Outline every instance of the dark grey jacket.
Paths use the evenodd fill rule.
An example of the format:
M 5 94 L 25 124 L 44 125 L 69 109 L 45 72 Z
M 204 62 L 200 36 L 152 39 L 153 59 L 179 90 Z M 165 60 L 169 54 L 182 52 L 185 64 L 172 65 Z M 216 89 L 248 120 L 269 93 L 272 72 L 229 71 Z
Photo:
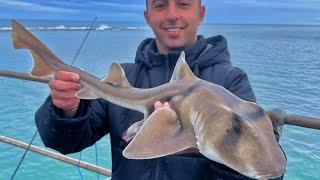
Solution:
M 73 119 L 68 119 L 61 116 L 59 109 L 55 108 L 49 96 L 37 112 L 35 118 L 40 135 L 45 145 L 58 151 L 65 154 L 77 152 L 91 145 L 108 133 L 110 134 L 112 153 L 112 180 L 131 180 L 156 180 L 179 179 L 188 180 L 217 179 L 221 178 L 228 179 L 245 177 L 222 165 L 209 160 L 201 154 L 193 153 L 178 155 L 173 155 L 150 160 L 128 160 L 122 156 L 122 152 L 127 144 L 121 137 L 124 131 L 133 123 L 142 120 L 143 116 L 141 113 L 123 108 L 110 103 L 102 99 L 87 101 L 81 100 L 79 111 Z M 217 36 L 206 39 L 199 35 L 197 43 L 186 49 L 185 48 L 186 60 L 196 76 L 208 81 L 221 85 L 242 99 L 255 102 L 255 97 L 250 85 L 246 74 L 241 70 L 231 65 L 226 39 L 221 36 Z M 135 63 L 122 64 L 129 81 L 133 86 L 140 88 L 150 88 L 160 85 L 169 81 L 180 52 L 171 52 L 167 55 L 161 55 L 157 51 L 154 39 L 147 39 L 142 42 L 137 51 Z

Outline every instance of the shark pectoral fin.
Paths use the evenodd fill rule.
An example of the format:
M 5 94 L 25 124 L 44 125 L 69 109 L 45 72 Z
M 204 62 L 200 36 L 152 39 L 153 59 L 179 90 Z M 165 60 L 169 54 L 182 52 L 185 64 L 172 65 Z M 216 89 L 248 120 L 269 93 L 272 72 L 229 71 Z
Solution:
M 129 83 L 121 66 L 117 63 L 112 63 L 112 64 L 109 70 L 109 75 L 101 81 L 103 82 L 112 84 L 113 86 L 127 88 L 131 87 L 130 83 Z
M 176 113 L 170 109 L 166 108 L 160 108 L 152 113 L 144 123 L 140 130 L 126 148 L 123 152 L 124 156 L 129 159 L 148 159 L 160 157 L 180 152 L 191 147 L 195 147 L 195 141 L 190 134 L 188 134 L 185 130 L 181 128 L 178 117 Z
M 174 69 L 174 71 L 171 78 L 170 82 L 177 80 L 188 78 L 189 79 L 196 79 L 196 77 L 191 70 L 185 60 L 185 53 L 182 51 Z
M 139 131 L 143 124 L 144 124 L 145 120 L 140 120 L 142 121 L 139 121 L 133 124 L 124 132 L 122 136 L 123 140 L 126 140 L 124 141 L 128 142 L 135 137 L 135 136 Z
M 92 99 L 96 99 L 100 98 L 100 97 L 91 91 L 87 90 L 88 89 L 84 88 L 80 90 L 76 93 L 76 97 L 80 98 L 81 99 L 88 99 L 88 100 Z

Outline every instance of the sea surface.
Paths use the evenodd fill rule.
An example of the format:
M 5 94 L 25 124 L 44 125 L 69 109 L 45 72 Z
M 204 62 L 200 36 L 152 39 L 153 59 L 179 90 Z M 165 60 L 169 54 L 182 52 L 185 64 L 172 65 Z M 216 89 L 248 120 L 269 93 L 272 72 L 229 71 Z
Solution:
M 320 26 L 266 25 L 206 25 L 201 26 L 199 33 L 207 37 L 221 34 L 227 37 L 233 64 L 246 71 L 253 87 L 259 104 L 265 109 L 280 108 L 290 113 L 311 116 L 320 117 Z M 145 24 L 96 22 L 74 65 L 83 69 L 101 78 L 106 75 L 111 62 L 133 62 L 138 44 L 145 38 L 153 36 L 152 31 Z M 0 77 L 0 135 L 11 137 L 28 143 L 36 130 L 34 115 L 39 106 L 43 103 L 49 92 L 48 87 L 44 84 Z M 281 140 L 281 144 L 288 158 L 288 164 L 285 179 L 294 180 L 315 180 L 320 178 L 320 131 L 290 126 L 285 126 Z M 20 22 L 34 32 L 53 52 L 67 63 L 71 63 L 81 43 L 90 27 L 91 22 L 49 21 L 29 21 L 25 20 Z M 33 153 L 29 152 L 17 173 L 15 179 L 27 180 L 38 179 L 105 179 L 107 178 L 82 169 L 79 174 L 79 168 Z M 10 34 L 10 20 L 0 20 L 0 69 L 28 72 L 33 64 L 29 54 L 26 50 L 13 50 Z M 80 159 L 107 168 L 112 168 L 109 137 L 105 136 L 96 145 L 82 151 Z M 23 154 L 24 150 L 0 142 L 0 179 L 9 179 Z M 33 144 L 45 148 L 39 136 L 37 136 Z M 80 153 L 76 153 L 68 156 L 79 159 Z

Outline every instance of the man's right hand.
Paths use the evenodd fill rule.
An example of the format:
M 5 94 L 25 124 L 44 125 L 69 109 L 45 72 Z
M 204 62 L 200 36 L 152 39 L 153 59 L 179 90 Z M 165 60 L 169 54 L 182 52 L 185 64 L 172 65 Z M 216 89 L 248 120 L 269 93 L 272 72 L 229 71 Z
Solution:
M 70 72 L 64 71 L 57 71 L 55 75 L 54 79 L 49 82 L 49 87 L 51 90 L 51 95 L 53 102 L 54 105 L 59 108 L 63 110 L 64 116 L 68 117 L 72 117 L 76 114 L 80 101 L 80 99 L 75 96 L 76 92 L 82 88 L 82 85 L 79 83 L 80 77 L 77 73 Z

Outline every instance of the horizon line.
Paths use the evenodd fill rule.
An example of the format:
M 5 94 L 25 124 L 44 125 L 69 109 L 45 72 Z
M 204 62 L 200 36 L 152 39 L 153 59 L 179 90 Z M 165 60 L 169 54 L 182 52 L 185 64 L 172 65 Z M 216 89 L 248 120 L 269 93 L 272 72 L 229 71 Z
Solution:
M 304 24 L 292 23 L 251 23 L 250 22 L 246 23 L 238 23 L 232 22 L 234 23 L 222 22 L 204 22 L 199 26 L 204 25 L 263 25 L 286 26 L 320 26 L 320 23 L 308 23 Z M 0 18 L 0 21 L 10 21 L 13 19 L 17 19 L 20 21 L 54 21 L 73 22 L 90 22 L 93 20 L 85 19 L 30 19 L 12 18 L 11 19 L 5 18 Z M 138 21 L 100 21 L 100 22 L 107 23 L 132 23 L 143 24 L 147 25 L 147 23 L 146 22 Z M 99 23 L 99 21 L 98 19 L 97 23 Z

